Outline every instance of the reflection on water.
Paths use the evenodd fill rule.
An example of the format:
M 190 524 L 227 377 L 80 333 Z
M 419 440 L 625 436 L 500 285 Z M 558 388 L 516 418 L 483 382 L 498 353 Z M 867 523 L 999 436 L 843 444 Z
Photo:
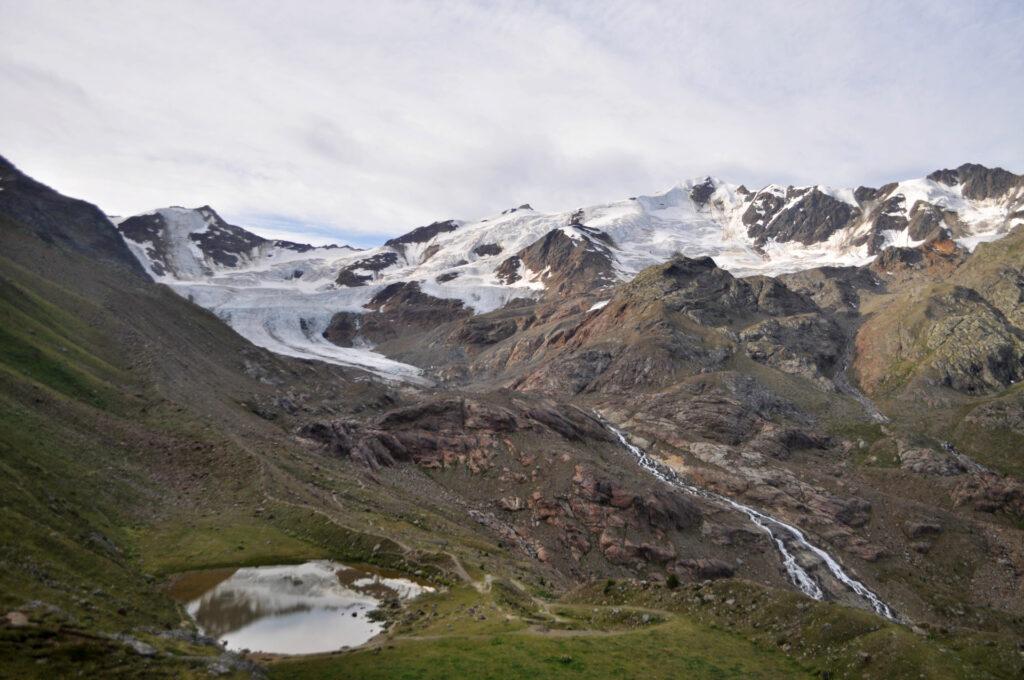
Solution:
M 239 569 L 187 604 L 185 608 L 205 633 L 225 642 L 230 650 L 246 649 L 270 653 L 301 654 L 330 651 L 363 644 L 383 630 L 383 624 L 369 619 L 368 615 L 386 598 L 410 599 L 433 589 L 403 578 L 389 577 L 324 560 L 297 565 L 276 566 Z M 205 575 L 198 573 L 183 578 L 200 581 Z M 187 583 L 179 583 L 182 592 L 187 591 Z

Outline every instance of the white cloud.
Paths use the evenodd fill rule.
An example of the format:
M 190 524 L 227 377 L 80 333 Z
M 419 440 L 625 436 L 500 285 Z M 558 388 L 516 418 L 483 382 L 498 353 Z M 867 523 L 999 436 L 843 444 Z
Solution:
M 1024 171 L 1024 137 L 1019 132 L 1024 90 L 1024 7 L 1019 3 L 691 3 L 474 3 L 122 2 L 0 0 L 0 152 L 35 177 L 122 215 L 168 204 L 211 205 L 236 222 L 323 236 L 330 232 L 364 245 L 436 219 L 478 217 L 526 201 L 541 209 L 562 209 L 656 190 L 681 178 L 711 173 L 753 185 L 770 182 L 878 183 L 972 160 Z

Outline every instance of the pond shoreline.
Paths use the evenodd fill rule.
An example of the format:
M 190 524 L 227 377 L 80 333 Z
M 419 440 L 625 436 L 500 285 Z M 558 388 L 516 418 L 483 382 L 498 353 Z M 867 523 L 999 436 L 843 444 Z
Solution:
M 168 594 L 178 602 L 203 634 L 215 639 L 228 650 L 246 652 L 255 658 L 272 659 L 302 655 L 343 652 L 364 647 L 386 633 L 394 614 L 408 601 L 436 589 L 395 570 L 323 560 L 313 560 L 298 564 L 192 570 L 171 576 L 167 588 Z

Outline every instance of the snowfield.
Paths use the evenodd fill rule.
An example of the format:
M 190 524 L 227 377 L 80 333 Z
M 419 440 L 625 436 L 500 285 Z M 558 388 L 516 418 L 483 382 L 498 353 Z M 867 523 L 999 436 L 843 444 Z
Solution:
M 627 281 L 639 271 L 674 255 L 709 256 L 736 275 L 773 275 L 820 266 L 864 265 L 872 259 L 863 238 L 875 225 L 867 217 L 815 244 L 769 240 L 758 248 L 742 218 L 750 208 L 764 221 L 766 200 L 784 201 L 790 188 L 772 184 L 754 193 L 710 177 L 682 182 L 664 192 L 566 212 L 541 213 L 525 205 L 475 222 L 453 222 L 453 228 L 422 240 L 358 250 L 344 246 L 309 247 L 258 238 L 224 222 L 210 209 L 165 208 L 145 214 L 162 219 L 159 234 L 134 240 L 121 230 L 128 246 L 153 278 L 215 313 L 253 343 L 281 354 L 362 368 L 390 380 L 427 383 L 420 368 L 388 359 L 368 345 L 342 349 L 321 336 L 335 312 L 366 312 L 364 306 L 389 283 L 416 281 L 423 292 L 438 298 L 459 300 L 476 313 L 487 313 L 517 298 L 538 296 L 545 288 L 545 272 L 532 272 L 519 262 L 519 280 L 506 284 L 497 274 L 504 261 L 556 229 L 610 253 L 617 278 Z M 925 178 L 900 182 L 887 196 L 903 196 L 885 214 L 908 219 L 918 200 L 958 213 L 964 232 L 957 240 L 968 248 L 1000 237 L 1023 219 L 1009 217 L 1024 204 L 1024 194 L 983 201 L 965 199 L 959 186 L 948 186 Z M 261 243 L 234 252 L 237 260 L 228 266 L 200 247 L 198 237 L 240 234 Z M 908 229 L 880 232 L 885 245 L 915 246 Z M 853 190 L 815 187 L 820 192 L 856 208 Z M 337 284 L 338 273 L 345 269 L 367 280 L 365 285 L 350 287 Z M 792 198 L 766 222 L 767 227 L 800 198 Z M 705 201 L 694 201 L 695 186 L 709 192 Z M 376 255 L 394 262 L 381 267 L 372 263 Z M 594 229 L 606 233 L 612 243 L 595 239 Z

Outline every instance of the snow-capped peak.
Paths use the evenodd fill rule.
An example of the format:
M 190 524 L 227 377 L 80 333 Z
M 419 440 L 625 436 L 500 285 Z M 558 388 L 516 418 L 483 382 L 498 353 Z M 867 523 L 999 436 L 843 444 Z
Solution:
M 212 208 L 166 208 L 120 220 L 118 226 L 130 248 L 153 276 L 215 311 L 255 342 L 279 351 L 344 363 L 359 362 L 322 339 L 321 333 L 335 312 L 365 312 L 364 305 L 387 285 L 415 282 L 420 292 L 436 298 L 457 300 L 476 313 L 492 311 L 514 299 L 579 288 L 569 278 L 584 277 L 583 286 L 599 286 L 633 277 L 639 270 L 675 255 L 708 256 L 737 275 L 776 274 L 821 265 L 863 265 L 887 245 L 916 243 L 934 233 L 948 233 L 967 246 L 996 238 L 1024 220 L 1024 177 L 976 166 L 963 166 L 876 189 L 770 185 L 754 190 L 709 176 L 692 178 L 661 192 L 562 212 L 544 213 L 524 204 L 475 221 L 444 221 L 418 228 L 372 249 L 324 248 L 264 239 L 223 221 Z M 383 358 L 375 355 L 363 362 L 378 366 Z

